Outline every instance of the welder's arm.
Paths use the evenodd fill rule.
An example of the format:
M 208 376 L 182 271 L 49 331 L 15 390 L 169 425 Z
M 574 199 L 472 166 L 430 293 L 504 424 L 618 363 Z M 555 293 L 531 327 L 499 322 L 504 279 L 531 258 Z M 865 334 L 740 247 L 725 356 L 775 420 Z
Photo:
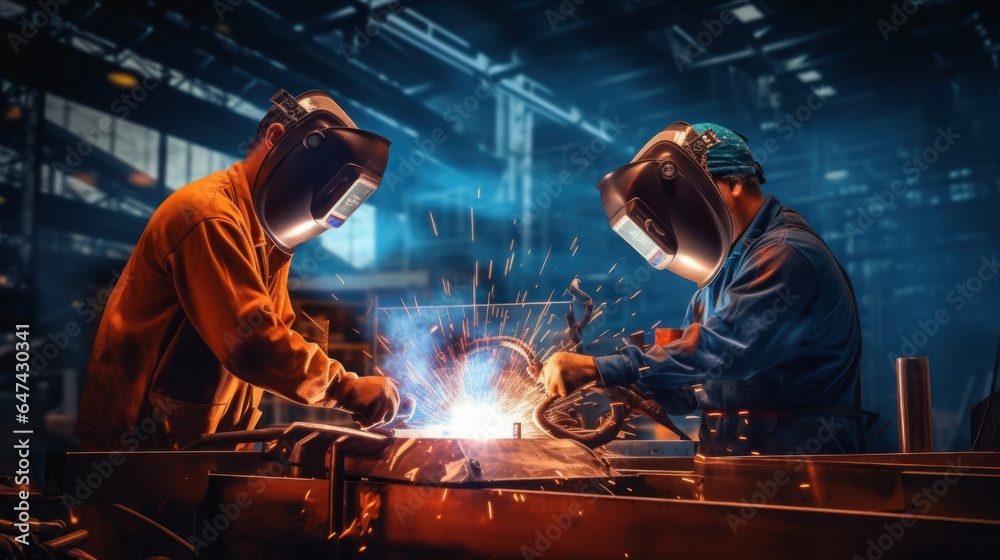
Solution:
M 601 378 L 606 385 L 620 385 L 638 382 L 640 386 L 651 390 L 680 388 L 703 382 L 709 379 L 740 380 L 767 368 L 772 361 L 788 352 L 810 326 L 809 317 L 818 292 L 816 275 L 808 261 L 795 249 L 779 243 L 772 243 L 751 254 L 734 279 L 723 300 L 728 299 L 716 312 L 688 325 L 681 338 L 663 347 L 654 346 L 646 353 L 631 345 L 617 354 L 596 359 Z
M 250 257 L 254 248 L 243 242 L 244 235 L 237 225 L 225 219 L 215 218 L 201 221 L 165 260 L 165 269 L 172 278 L 182 307 L 199 334 L 227 370 L 249 383 L 299 403 L 316 406 L 338 406 L 350 399 L 358 378 L 356 374 L 345 371 L 340 363 L 331 359 L 315 344 L 307 342 L 286 323 L 291 305 L 277 309 Z

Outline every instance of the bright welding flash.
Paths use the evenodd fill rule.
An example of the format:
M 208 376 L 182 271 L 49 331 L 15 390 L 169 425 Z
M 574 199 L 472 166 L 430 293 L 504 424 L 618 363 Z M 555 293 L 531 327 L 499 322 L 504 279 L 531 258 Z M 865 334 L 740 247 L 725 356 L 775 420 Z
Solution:
M 478 439 L 483 440 L 487 439 L 510 438 L 512 433 L 512 426 L 515 420 L 507 415 L 503 414 L 484 404 L 467 404 L 453 407 L 447 425 L 447 436 L 465 439 Z

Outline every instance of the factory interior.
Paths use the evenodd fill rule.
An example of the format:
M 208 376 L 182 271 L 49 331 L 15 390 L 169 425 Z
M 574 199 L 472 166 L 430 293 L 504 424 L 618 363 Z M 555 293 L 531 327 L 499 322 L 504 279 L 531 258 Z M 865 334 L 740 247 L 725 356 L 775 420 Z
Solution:
M 4 446 L 0 475 L 0 551 L 10 558 L 651 558 L 655 557 L 854 558 L 996 557 L 1000 510 L 990 495 L 1000 491 L 1000 411 L 992 408 L 998 348 L 1000 209 L 1000 10 L 994 2 L 894 0 L 805 3 L 782 0 L 530 0 L 506 2 L 375 0 L 333 2 L 0 0 L 0 28 L 6 38 L 0 71 L 0 344 Z M 246 158 L 273 94 L 327 91 L 360 128 L 391 141 L 379 189 L 342 226 L 295 247 L 287 284 L 293 307 L 326 328 L 324 352 L 357 375 L 395 377 L 409 424 L 397 431 L 360 429 L 343 411 L 299 404 L 264 391 L 257 429 L 237 440 L 209 434 L 183 450 L 82 451 L 76 428 L 88 366 L 103 311 L 154 211 L 179 188 Z M 707 457 L 696 448 L 702 415 L 655 412 L 612 391 L 570 402 L 580 423 L 608 427 L 623 397 L 629 414 L 605 441 L 558 437 L 536 410 L 548 397 L 535 379 L 507 371 L 540 363 L 567 344 L 592 357 L 658 341 L 661 329 L 682 327 L 696 284 L 651 266 L 609 227 L 597 185 L 607 173 L 627 164 L 653 136 L 676 121 L 720 124 L 742 134 L 767 178 L 762 190 L 807 219 L 851 279 L 861 331 L 861 407 L 875 413 L 861 454 Z M 17 324 L 29 326 L 30 411 L 28 424 L 15 424 Z M 463 366 L 436 368 L 445 332 L 498 343 L 488 348 L 470 344 Z M 30 487 L 32 545 L 17 540 L 19 491 Z M 16 434 L 31 428 L 30 482 L 20 482 Z M 922 368 L 921 388 L 905 387 L 905 366 Z M 110 393 L 104 407 L 125 406 Z

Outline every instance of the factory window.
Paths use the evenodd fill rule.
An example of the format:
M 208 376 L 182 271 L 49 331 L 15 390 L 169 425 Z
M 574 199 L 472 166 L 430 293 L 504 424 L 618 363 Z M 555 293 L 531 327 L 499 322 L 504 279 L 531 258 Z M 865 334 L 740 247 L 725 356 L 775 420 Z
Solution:
M 107 113 L 49 94 L 46 98 L 45 116 L 50 123 L 50 132 L 66 142 L 65 151 L 55 153 L 55 163 L 60 163 L 67 167 L 79 167 L 80 175 L 86 179 L 91 174 L 87 171 L 94 168 L 103 169 L 108 173 L 108 177 L 93 177 L 93 182 L 101 179 L 122 181 L 126 184 L 139 187 L 152 187 L 155 183 L 158 164 L 160 134 L 147 127 L 115 117 Z M 102 159 L 111 156 L 126 166 L 121 168 L 102 165 Z
M 169 189 L 175 190 L 191 182 L 217 171 L 228 168 L 235 161 L 239 158 L 201 146 L 173 136 L 168 136 L 167 151 L 167 157 L 166 184 Z
M 956 202 L 975 198 L 977 194 L 976 183 L 972 182 L 964 182 L 950 185 L 949 188 L 950 197 L 951 201 Z
M 321 235 L 319 239 L 322 246 L 327 250 L 346 261 L 356 268 L 361 269 L 371 268 L 374 263 L 376 244 L 375 232 L 376 210 L 371 204 L 359 207 L 341 227 Z

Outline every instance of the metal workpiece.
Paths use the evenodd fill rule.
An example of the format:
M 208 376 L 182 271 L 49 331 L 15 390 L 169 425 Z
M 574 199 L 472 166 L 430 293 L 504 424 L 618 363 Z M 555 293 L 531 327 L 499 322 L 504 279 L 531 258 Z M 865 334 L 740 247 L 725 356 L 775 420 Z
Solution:
M 114 465 L 84 504 L 139 503 L 158 511 L 157 504 L 187 504 L 188 516 L 157 520 L 170 527 L 185 527 L 197 548 L 198 558 L 466 558 L 573 558 L 660 557 L 665 552 L 713 557 L 735 554 L 774 558 L 864 558 L 872 540 L 893 538 L 892 553 L 901 557 L 944 557 L 958 553 L 981 556 L 994 552 L 995 536 L 1000 529 L 1000 505 L 986 497 L 1000 495 L 1000 453 L 935 453 L 729 457 L 689 456 L 690 442 L 617 442 L 596 451 L 574 442 L 544 438 L 479 440 L 396 436 L 372 447 L 367 440 L 335 438 L 321 454 L 318 436 L 306 436 L 276 456 L 265 452 L 203 451 L 151 453 L 72 453 L 51 479 L 64 481 L 52 491 L 73 491 L 72 481 L 89 479 L 96 465 Z
M 901 357 L 896 359 L 895 365 L 898 407 L 898 418 L 900 451 L 904 453 L 927 452 L 933 451 L 933 432 L 929 361 L 927 357 Z
M 382 480 L 431 484 L 477 484 L 535 480 L 605 478 L 615 474 L 608 464 L 584 446 L 571 440 L 536 439 L 486 439 L 482 440 L 435 438 L 396 438 L 382 453 L 350 456 L 345 460 L 345 472 L 350 475 Z
M 348 494 L 367 497 L 354 503 L 355 513 L 374 509 L 370 504 L 377 500 L 380 513 L 348 549 L 387 559 L 462 558 L 522 559 L 527 558 L 660 558 L 669 553 L 670 557 L 718 557 L 733 555 L 751 558 L 849 558 L 866 553 L 870 541 L 899 526 L 906 535 L 894 541 L 893 553 L 899 557 L 951 557 L 959 542 L 964 552 L 984 554 L 994 550 L 993 544 L 1000 522 L 977 522 L 939 517 L 920 518 L 920 530 L 908 530 L 912 520 L 906 514 L 835 510 L 771 505 L 609 496 L 592 493 L 566 494 L 534 491 L 512 492 L 507 490 L 418 488 L 389 484 L 378 485 L 351 483 Z

